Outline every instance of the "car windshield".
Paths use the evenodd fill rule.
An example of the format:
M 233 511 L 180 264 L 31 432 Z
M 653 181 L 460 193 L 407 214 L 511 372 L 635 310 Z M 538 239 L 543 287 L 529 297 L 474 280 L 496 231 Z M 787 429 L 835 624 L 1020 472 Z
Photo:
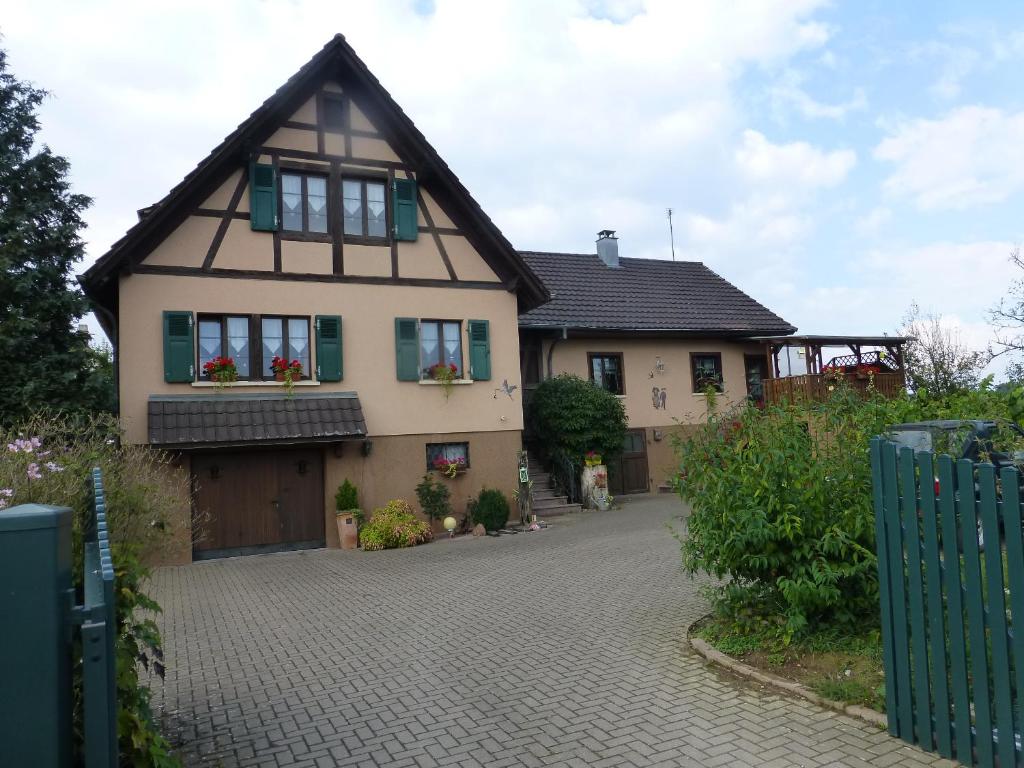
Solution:
M 889 435 L 891 440 L 899 447 L 909 447 L 916 451 L 931 451 L 937 454 L 948 454 L 958 458 L 963 456 L 968 442 L 975 435 L 972 427 L 968 425 L 962 425 L 957 427 L 945 428 L 936 426 L 932 427 L 928 426 L 899 428 L 892 430 Z

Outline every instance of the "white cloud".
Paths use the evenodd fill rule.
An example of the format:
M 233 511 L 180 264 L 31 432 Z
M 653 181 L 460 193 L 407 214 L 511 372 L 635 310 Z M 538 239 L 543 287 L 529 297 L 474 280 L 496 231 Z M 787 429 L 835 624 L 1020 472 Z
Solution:
M 859 234 L 870 236 L 877 234 L 880 229 L 892 219 L 892 212 L 888 207 L 877 206 L 872 209 L 862 216 L 856 219 L 854 225 Z
M 736 165 L 743 176 L 753 182 L 777 188 L 789 188 L 792 195 L 818 188 L 835 186 L 844 180 L 856 163 L 856 153 L 851 150 L 824 151 L 804 142 L 793 142 L 785 144 L 772 144 L 762 133 L 747 129 L 743 134 L 741 146 L 735 152 Z
M 778 81 L 768 89 L 774 112 L 781 116 L 789 108 L 794 108 L 802 117 L 810 119 L 820 119 L 843 120 L 849 113 L 864 110 L 869 106 L 864 88 L 855 88 L 850 98 L 845 101 L 827 103 L 815 99 L 804 89 L 804 78 L 798 71 L 790 69 L 785 71 Z M 834 55 L 826 51 L 819 62 L 826 68 L 834 68 L 836 64 Z
M 961 209 L 1003 201 L 1024 186 L 1024 112 L 1006 112 L 1000 109 L 977 106 L 957 108 L 938 120 L 916 119 L 902 122 L 891 127 L 888 136 L 876 147 L 874 154 L 877 159 L 896 164 L 895 171 L 884 181 L 884 189 L 893 196 L 909 198 L 922 210 Z

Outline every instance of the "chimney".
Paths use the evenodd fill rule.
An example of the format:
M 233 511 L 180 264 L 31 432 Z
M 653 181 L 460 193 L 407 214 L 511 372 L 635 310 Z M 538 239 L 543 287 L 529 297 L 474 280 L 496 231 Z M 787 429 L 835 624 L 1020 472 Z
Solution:
M 619 268 L 618 240 L 615 236 L 615 231 L 611 230 L 603 230 L 598 233 L 598 238 L 596 242 L 597 253 L 606 266 L 613 268 Z

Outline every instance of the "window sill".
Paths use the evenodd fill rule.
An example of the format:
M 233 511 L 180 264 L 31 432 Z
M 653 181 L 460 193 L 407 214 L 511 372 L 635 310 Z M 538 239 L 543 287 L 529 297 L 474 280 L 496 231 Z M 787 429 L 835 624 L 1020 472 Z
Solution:
M 282 387 L 286 386 L 286 382 L 270 381 L 255 381 L 248 380 L 233 382 L 229 384 L 220 384 L 216 382 L 206 381 L 200 381 L 192 382 L 191 386 L 195 388 L 212 388 L 217 387 L 228 388 L 251 387 Z M 300 387 L 319 386 L 321 382 L 310 380 L 293 381 L 293 386 Z
M 421 385 L 430 386 L 443 386 L 443 382 L 432 380 L 424 380 L 420 379 L 418 383 Z M 474 380 L 470 379 L 458 379 L 450 382 L 451 385 L 469 385 L 474 383 Z

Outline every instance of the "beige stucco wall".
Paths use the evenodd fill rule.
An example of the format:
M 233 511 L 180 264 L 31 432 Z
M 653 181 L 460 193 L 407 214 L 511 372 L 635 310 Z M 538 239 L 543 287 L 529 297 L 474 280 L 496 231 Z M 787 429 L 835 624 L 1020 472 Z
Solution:
M 344 382 L 302 387 L 301 392 L 354 391 L 360 395 L 369 434 L 380 435 L 519 430 L 522 426 L 520 389 L 513 399 L 495 391 L 504 378 L 516 386 L 520 383 L 516 296 L 503 290 L 440 288 L 416 286 L 378 285 L 135 274 L 120 277 L 119 349 L 121 410 L 130 442 L 146 442 L 147 397 L 151 394 L 179 394 L 219 397 L 215 388 L 163 382 L 162 310 L 220 313 L 305 315 L 340 314 L 343 318 Z M 427 318 L 480 319 L 490 320 L 492 367 L 492 381 L 456 385 L 447 401 L 440 386 L 431 383 L 401 382 L 396 379 L 394 318 L 398 316 Z M 276 385 L 238 386 L 238 392 L 281 391 Z M 463 326 L 463 354 L 468 363 L 468 344 Z
M 469 442 L 470 468 L 453 479 L 442 479 L 450 489 L 453 512 L 459 520 L 465 513 L 467 501 L 478 495 L 482 488 L 497 488 L 503 492 L 513 507 L 512 493 L 517 483 L 517 454 L 521 447 L 521 432 L 517 430 L 491 432 L 451 432 L 373 438 L 370 456 L 362 456 L 358 444 L 347 444 L 342 448 L 340 458 L 330 446 L 325 451 L 325 524 L 328 547 L 339 547 L 334 511 L 334 495 L 339 485 L 347 478 L 357 486 L 361 507 L 368 513 L 394 499 L 405 499 L 419 512 L 415 488 L 426 472 L 426 444 L 440 442 Z
M 693 392 L 690 359 L 690 352 L 720 352 L 722 356 L 724 391 L 719 398 L 719 409 L 743 401 L 747 394 L 744 367 L 744 353 L 763 354 L 763 350 L 756 345 L 728 342 L 718 339 L 700 340 L 660 339 L 597 338 L 564 340 L 556 342 L 552 356 L 552 374 L 572 373 L 589 380 L 588 353 L 619 353 L 623 355 L 624 379 L 624 401 L 631 428 L 658 427 L 677 423 L 690 424 L 705 420 L 707 412 L 704 395 Z M 666 409 L 654 408 L 652 393 L 654 387 L 666 390 Z M 543 363 L 547 365 L 547 354 L 552 342 L 546 341 L 542 349 Z M 664 365 L 664 373 L 655 373 L 656 359 L 659 355 Z

